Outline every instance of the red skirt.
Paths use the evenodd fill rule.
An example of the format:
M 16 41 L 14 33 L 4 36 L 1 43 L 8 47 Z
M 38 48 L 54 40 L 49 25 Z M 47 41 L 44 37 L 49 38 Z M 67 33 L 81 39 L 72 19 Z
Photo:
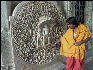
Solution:
M 82 59 L 76 59 L 73 57 L 68 57 L 66 61 L 66 69 L 69 70 L 84 70 L 84 59 L 80 60 Z

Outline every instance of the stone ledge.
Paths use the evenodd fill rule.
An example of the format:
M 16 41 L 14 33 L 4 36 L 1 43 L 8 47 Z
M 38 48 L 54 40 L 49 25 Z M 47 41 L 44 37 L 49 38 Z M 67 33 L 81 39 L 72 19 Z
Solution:
M 59 62 L 57 63 L 52 65 L 41 70 L 65 70 L 65 65 L 63 63 Z

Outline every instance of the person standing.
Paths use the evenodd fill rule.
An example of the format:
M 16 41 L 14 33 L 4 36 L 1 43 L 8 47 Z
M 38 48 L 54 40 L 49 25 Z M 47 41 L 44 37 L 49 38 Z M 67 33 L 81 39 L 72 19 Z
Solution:
M 60 55 L 66 56 L 67 57 L 66 64 L 66 69 L 69 70 L 84 70 L 84 60 L 85 52 L 86 48 L 85 43 L 90 40 L 91 34 L 90 30 L 89 30 L 87 25 L 82 24 L 79 22 L 78 22 L 76 17 L 69 17 L 66 21 L 67 26 L 68 24 L 68 29 L 65 34 L 62 35 L 59 40 L 58 40 L 54 43 L 48 46 L 49 47 L 53 47 L 60 42 L 61 42 L 60 53 Z

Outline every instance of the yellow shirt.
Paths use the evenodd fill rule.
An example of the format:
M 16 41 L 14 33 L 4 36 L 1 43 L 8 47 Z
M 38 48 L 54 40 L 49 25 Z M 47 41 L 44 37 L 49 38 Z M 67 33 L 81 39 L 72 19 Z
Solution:
M 73 34 L 74 36 L 73 29 L 68 29 L 66 33 L 62 36 L 61 37 L 61 42 L 60 55 L 63 55 L 67 57 L 75 57 L 77 59 L 83 59 L 84 58 L 85 44 L 82 44 L 79 46 L 72 45 L 74 44 L 72 43 L 79 42 L 86 39 L 87 38 L 91 36 L 91 32 L 88 30 L 88 26 L 86 26 L 82 24 L 81 23 L 78 27 L 78 30 L 74 38 Z

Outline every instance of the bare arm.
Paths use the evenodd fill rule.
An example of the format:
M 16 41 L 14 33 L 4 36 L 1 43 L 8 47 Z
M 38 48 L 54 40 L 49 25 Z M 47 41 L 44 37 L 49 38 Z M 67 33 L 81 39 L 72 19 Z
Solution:
M 62 41 L 59 39 L 54 43 L 52 44 L 48 47 L 53 47 L 57 45 L 55 44 L 57 44 Z
M 90 39 L 90 37 L 89 37 L 86 39 L 81 41 L 81 44 L 84 43 L 88 42 Z
M 90 39 L 90 37 L 88 37 L 88 38 L 79 42 L 74 43 L 74 45 L 79 46 L 84 43 L 88 42 Z
M 54 43 L 57 44 L 62 40 L 59 39 Z

